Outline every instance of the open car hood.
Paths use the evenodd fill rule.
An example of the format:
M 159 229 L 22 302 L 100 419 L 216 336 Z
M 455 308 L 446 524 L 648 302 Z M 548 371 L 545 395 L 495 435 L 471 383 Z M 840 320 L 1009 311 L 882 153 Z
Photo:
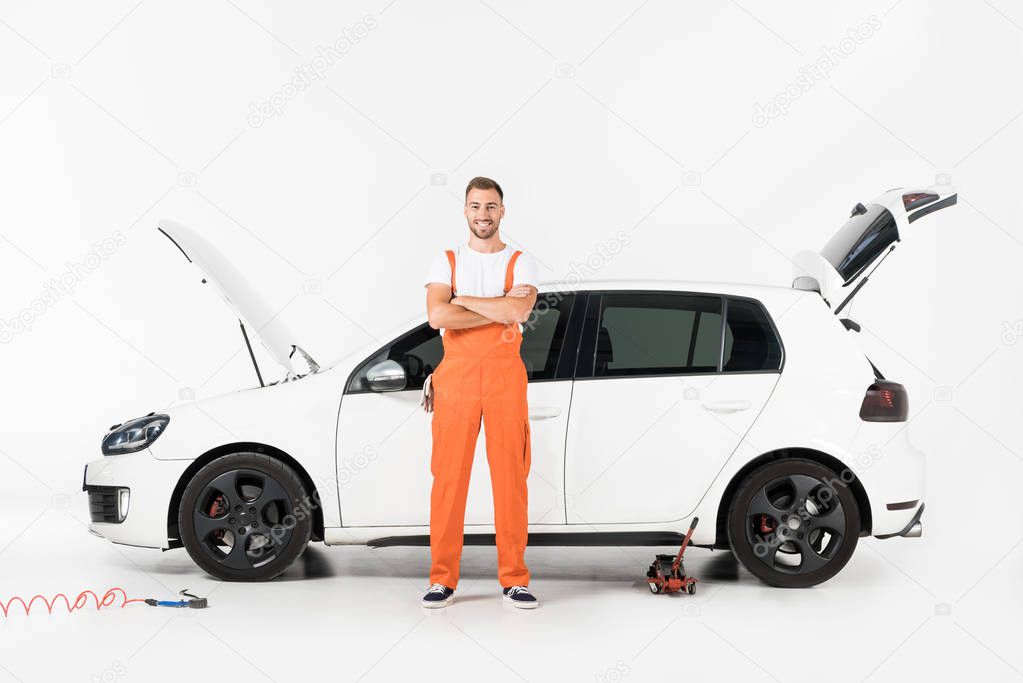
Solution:
M 290 377 L 296 373 L 292 360 L 297 348 L 297 341 L 292 333 L 265 299 L 252 285 L 242 272 L 215 247 L 195 231 L 176 221 L 169 219 L 161 219 L 158 224 L 158 230 L 165 235 L 200 272 L 204 283 L 213 285 L 243 325 L 243 332 L 247 329 L 246 342 L 249 334 L 257 337 L 275 361 L 285 369 Z M 298 348 L 299 355 L 306 359 L 314 372 L 318 367 Z
M 887 191 L 865 205 L 857 203 L 846 222 L 819 251 L 800 251 L 794 257 L 793 288 L 818 291 L 837 315 L 866 283 L 869 276 L 892 250 L 908 236 L 911 241 L 918 227 L 913 223 L 933 212 L 956 204 L 957 194 L 950 185 L 939 185 L 923 189 L 895 188 Z

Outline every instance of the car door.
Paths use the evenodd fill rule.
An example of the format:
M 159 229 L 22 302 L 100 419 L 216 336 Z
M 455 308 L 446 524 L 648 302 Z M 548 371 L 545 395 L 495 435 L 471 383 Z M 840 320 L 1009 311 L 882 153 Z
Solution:
M 338 485 L 342 526 L 428 526 L 432 479 L 430 463 L 432 447 L 431 414 L 425 413 L 418 404 L 425 377 L 438 366 L 443 356 L 442 338 L 425 322 L 380 349 L 356 367 L 348 381 L 340 407 L 337 444 Z M 522 356 L 529 378 L 527 393 L 531 431 L 532 461 L 529 483 L 529 524 L 564 524 L 563 485 L 564 447 L 572 385 L 571 380 L 583 310 L 579 310 L 573 325 L 569 324 L 577 297 L 573 294 L 541 293 L 530 320 L 523 324 Z M 485 424 L 483 420 L 476 447 L 465 514 L 466 525 L 493 525 L 493 500 L 485 446 Z M 370 369 L 388 359 L 396 362 L 406 371 L 407 387 L 394 391 L 372 391 L 365 380 Z
M 682 519 L 690 514 L 763 407 L 779 376 L 783 356 L 781 344 L 764 308 L 756 301 L 713 294 L 666 291 L 612 291 L 590 294 L 575 381 L 566 446 L 566 518 L 568 524 L 656 523 Z

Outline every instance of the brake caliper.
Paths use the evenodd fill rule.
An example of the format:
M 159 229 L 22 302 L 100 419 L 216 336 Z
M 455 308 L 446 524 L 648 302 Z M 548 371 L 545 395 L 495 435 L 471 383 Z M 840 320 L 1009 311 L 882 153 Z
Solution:
M 213 501 L 209 511 L 209 516 L 215 518 L 223 514 L 226 510 L 226 502 L 223 495 L 218 495 Z M 213 532 L 212 536 L 215 541 L 219 541 L 223 539 L 225 529 L 218 529 Z

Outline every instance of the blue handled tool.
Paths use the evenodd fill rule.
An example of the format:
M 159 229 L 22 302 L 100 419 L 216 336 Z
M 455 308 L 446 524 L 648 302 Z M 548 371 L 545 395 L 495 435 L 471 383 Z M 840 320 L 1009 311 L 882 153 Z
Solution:
M 171 601 L 162 601 L 154 599 L 145 599 L 146 604 L 152 606 L 160 606 L 178 608 L 203 609 L 208 607 L 208 602 L 206 598 L 200 598 L 192 594 L 188 593 L 187 588 L 179 591 L 179 594 L 189 598 L 189 600 Z

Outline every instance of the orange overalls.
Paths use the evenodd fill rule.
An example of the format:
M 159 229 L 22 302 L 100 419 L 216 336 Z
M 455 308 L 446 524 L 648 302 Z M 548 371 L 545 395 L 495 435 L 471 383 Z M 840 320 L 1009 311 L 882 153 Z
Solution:
M 430 582 L 456 588 L 463 542 L 465 510 L 472 463 L 482 417 L 485 423 L 486 449 L 492 484 L 498 557 L 498 578 L 502 586 L 528 585 L 529 573 L 524 561 L 527 538 L 527 478 L 530 467 L 531 453 L 527 403 L 527 372 L 520 355 L 522 335 L 517 323 L 505 324 L 495 322 L 473 328 L 445 329 L 442 340 L 445 355 L 433 373 L 434 409 L 431 426 L 433 442 L 431 460 L 433 479 L 430 516 L 431 569 Z M 515 251 L 507 267 L 504 289 L 505 294 L 512 288 L 514 264 L 520 252 Z M 447 254 L 452 274 L 451 289 L 455 292 L 455 252 L 448 250 Z

